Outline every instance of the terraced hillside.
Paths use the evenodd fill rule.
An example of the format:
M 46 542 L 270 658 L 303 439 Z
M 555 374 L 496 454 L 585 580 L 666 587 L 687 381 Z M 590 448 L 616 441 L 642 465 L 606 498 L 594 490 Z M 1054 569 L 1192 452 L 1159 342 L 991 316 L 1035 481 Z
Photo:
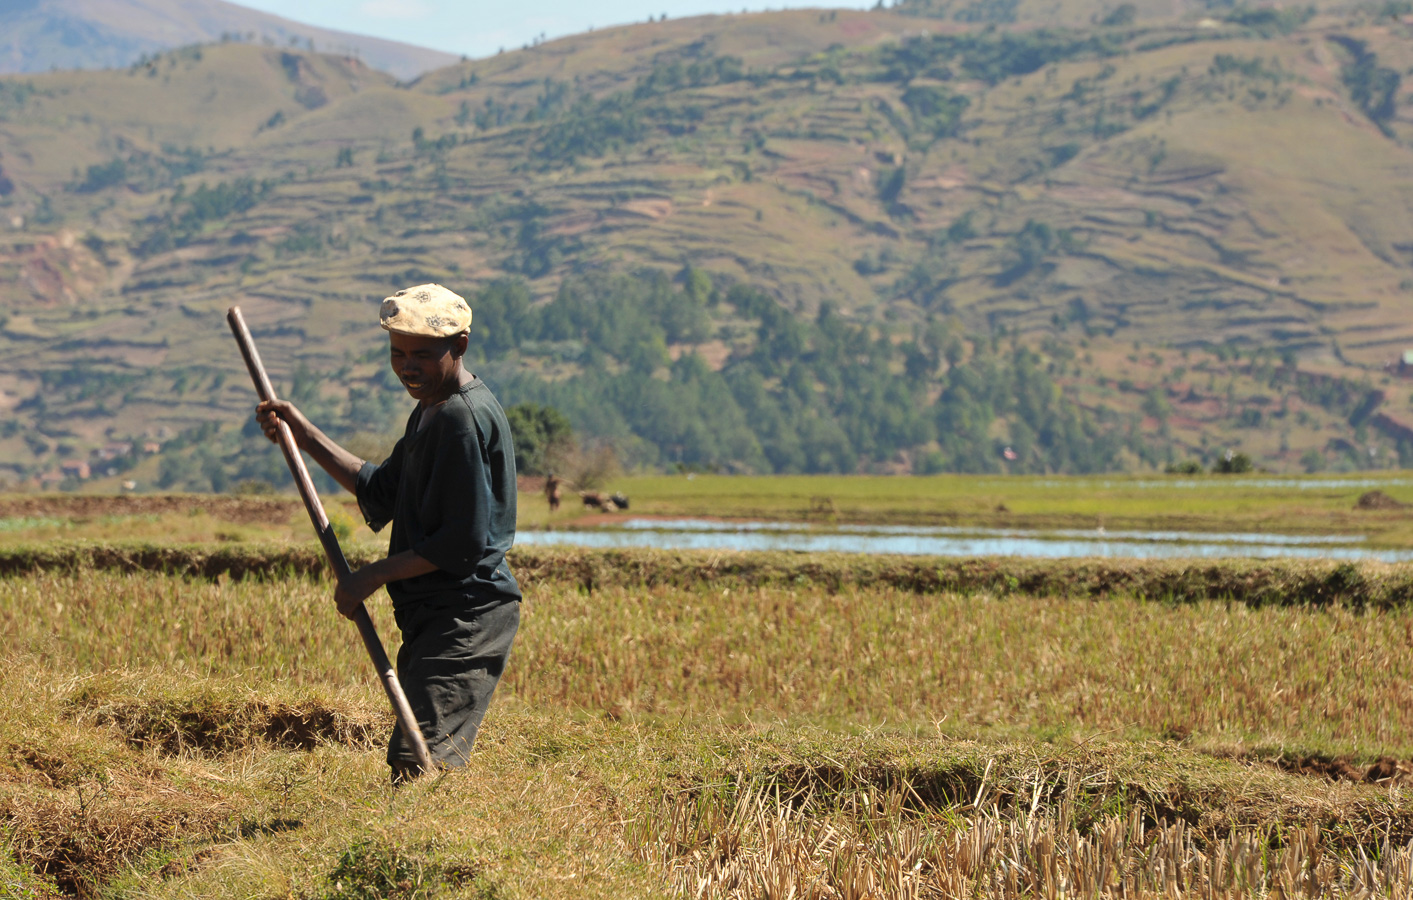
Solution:
M 898 0 L 893 9 L 912 15 L 941 19 L 963 24 L 1026 24 L 1055 27 L 1121 26 L 1141 22 L 1184 20 L 1196 22 L 1204 18 L 1219 20 L 1242 4 L 1204 0 L 1112 0 L 1096 3 L 1091 0 Z M 1330 15 L 1345 16 L 1384 10 L 1383 4 L 1346 0 L 1322 0 L 1322 2 L 1302 4 L 1298 7 Z M 1244 14 L 1262 16 L 1270 13 L 1258 10 L 1244 10 Z M 1400 8 L 1395 6 L 1388 9 L 1396 14 Z M 1270 5 L 1278 10 L 1285 5 Z
M 1409 396 L 1384 365 L 1412 344 L 1411 117 L 1401 75 L 1413 65 L 1407 25 L 1395 16 L 1236 10 L 1213 17 L 1059 30 L 978 26 L 893 11 L 836 11 L 696 18 L 594 32 L 440 70 L 406 87 L 349 59 L 235 44 L 190 48 L 128 70 L 0 79 L 0 216 L 1 391 L 15 422 L 0 437 L 15 478 L 32 478 L 106 443 L 181 438 L 189 447 L 203 422 L 235 427 L 250 399 L 219 313 L 241 303 L 279 379 L 374 430 L 400 414 L 379 386 L 380 334 L 368 327 L 376 300 L 398 286 L 434 279 L 469 292 L 507 278 L 525 284 L 526 309 L 486 299 L 484 369 L 503 385 L 506 401 L 553 399 L 572 408 L 581 430 L 635 440 L 641 462 L 683 460 L 682 442 L 568 396 L 578 376 L 676 379 L 670 360 L 695 356 L 707 371 L 729 375 L 740 360 L 814 355 L 802 384 L 761 368 L 761 390 L 842 422 L 851 451 L 786 466 L 904 470 L 946 449 L 948 378 L 987 354 L 1028 347 L 1074 418 L 1128 441 L 1092 466 L 1140 467 L 1237 448 L 1276 469 L 1386 465 L 1410 453 Z M 631 273 L 645 266 L 679 277 L 656 317 L 689 302 L 692 272 L 704 277 L 696 326 L 653 325 L 654 357 L 526 318 L 598 273 Z M 901 403 L 928 425 L 866 449 L 835 406 L 825 370 L 858 364 L 909 386 Z M 974 429 L 979 438 L 1016 442 L 1025 411 L 997 406 Z M 733 284 L 767 297 L 806 328 L 781 345 L 776 314 L 726 291 Z M 702 464 L 787 465 L 767 451 L 723 449 Z M 831 345 L 808 329 L 832 315 L 855 330 Z M 866 363 L 821 355 L 860 340 L 879 347 Z M 1040 454 L 1031 468 L 1072 464 Z

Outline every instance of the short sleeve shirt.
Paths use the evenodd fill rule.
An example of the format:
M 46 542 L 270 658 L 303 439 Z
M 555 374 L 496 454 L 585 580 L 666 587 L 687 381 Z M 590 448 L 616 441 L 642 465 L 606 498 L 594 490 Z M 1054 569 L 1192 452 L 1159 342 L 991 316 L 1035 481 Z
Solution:
M 424 428 L 417 430 L 422 408 L 415 409 L 391 455 L 380 465 L 365 463 L 357 474 L 356 497 L 367 524 L 376 532 L 391 521 L 389 556 L 409 549 L 438 567 L 432 572 L 386 585 L 395 606 L 455 593 L 477 602 L 517 599 L 522 595 L 504 557 L 514 541 L 516 518 L 516 474 L 510 428 L 500 405 L 484 382 L 474 377 L 443 404 Z

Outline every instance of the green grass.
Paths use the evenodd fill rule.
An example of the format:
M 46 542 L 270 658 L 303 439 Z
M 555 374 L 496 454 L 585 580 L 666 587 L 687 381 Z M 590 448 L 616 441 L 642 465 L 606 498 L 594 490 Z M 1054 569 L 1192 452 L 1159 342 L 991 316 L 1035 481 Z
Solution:
M 1154 602 L 1118 593 L 1092 600 L 1008 591 L 920 591 L 820 579 L 820 563 L 849 573 L 847 561 L 737 557 L 710 577 L 688 576 L 720 555 L 540 553 L 520 565 L 528 595 L 513 661 L 469 769 L 392 793 L 377 745 L 391 720 L 352 630 L 332 612 L 329 582 L 305 577 L 209 579 L 89 569 L 0 576 L 0 689 L 13 699 L 0 733 L 0 805 L 12 882 L 101 897 L 654 897 L 710 884 L 710 896 L 761 896 L 760 883 L 818 884 L 846 896 L 846 884 L 901 877 L 926 897 L 955 896 L 959 877 L 979 886 L 1006 859 L 1035 894 L 1061 877 L 1037 863 L 1044 846 L 1061 847 L 1072 878 L 1100 878 L 1077 847 L 1093 839 L 1099 856 L 1158 891 L 1166 877 L 1141 861 L 1165 856 L 1192 885 L 1231 876 L 1235 858 L 1262 891 L 1302 872 L 1340 894 L 1373 877 L 1356 865 L 1358 848 L 1392 866 L 1413 834 L 1413 811 L 1401 790 L 1286 773 L 1309 756 L 1346 757 L 1356 766 L 1413 756 L 1413 710 L 1404 701 L 1413 671 L 1405 649 L 1413 610 Z M 978 841 L 992 848 L 979 857 L 962 849 Z M 374 616 L 386 625 L 386 600 L 376 599 Z M 1217 868 L 1193 869 L 1199 852 Z
M 1413 487 L 1405 470 L 1335 476 L 1171 476 L 1167 475 L 1070 477 L 1016 476 L 810 476 L 624 475 L 607 485 L 631 498 L 629 510 L 606 517 L 582 506 L 570 491 L 559 512 L 551 515 L 543 497 L 531 488 L 519 493 L 520 530 L 612 522 L 633 517 L 700 517 L 809 523 L 824 527 L 839 524 L 902 524 L 1036 529 L 1165 530 L 1213 534 L 1239 532 L 1284 534 L 1362 536 L 1369 546 L 1413 547 L 1413 526 L 1402 509 L 1356 509 L 1359 497 L 1376 489 L 1402 503 L 1413 503 Z M 100 495 L 14 495 L 0 495 L 0 548 L 57 541 L 115 541 L 237 547 L 250 542 L 308 543 L 313 537 L 305 513 L 292 495 L 252 499 L 217 495 L 111 497 Z M 369 532 L 348 495 L 339 492 L 324 499 L 331 516 L 347 528 L 347 549 L 371 553 L 386 546 L 386 535 Z
M 1363 493 L 1376 488 L 1403 502 L 1413 501 L 1413 485 L 1403 484 L 1404 472 L 1394 471 L 1342 476 L 1190 476 L 1000 477 L 945 475 L 921 477 L 861 476 L 640 476 L 617 479 L 611 487 L 628 495 L 632 505 L 626 515 L 696 516 L 832 523 L 967 525 L 1022 528 L 1132 529 L 1363 535 L 1378 545 L 1407 546 L 1413 541 L 1413 530 L 1400 510 L 1358 510 L 1354 506 Z M 579 513 L 568 504 L 558 518 L 550 520 L 542 498 L 521 495 L 521 528 L 571 520 Z

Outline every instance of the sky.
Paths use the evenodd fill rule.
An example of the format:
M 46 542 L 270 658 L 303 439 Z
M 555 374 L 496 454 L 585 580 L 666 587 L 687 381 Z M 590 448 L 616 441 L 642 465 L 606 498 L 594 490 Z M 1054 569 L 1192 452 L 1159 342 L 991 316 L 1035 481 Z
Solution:
M 701 14 L 809 7 L 865 8 L 875 4 L 870 0 L 818 0 L 811 2 L 724 0 L 458 0 L 282 0 L 234 0 L 242 5 L 308 24 L 405 42 L 477 58 L 521 47 L 541 36 L 552 39 L 597 28 L 646 21 L 649 16 L 676 18 Z

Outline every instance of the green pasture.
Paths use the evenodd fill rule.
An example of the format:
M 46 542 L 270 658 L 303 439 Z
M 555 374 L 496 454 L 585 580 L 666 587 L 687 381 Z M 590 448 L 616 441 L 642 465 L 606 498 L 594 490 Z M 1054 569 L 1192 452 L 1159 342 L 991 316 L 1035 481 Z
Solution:
M 1362 535 L 1378 545 L 1406 546 L 1413 542 L 1413 516 L 1403 509 L 1356 509 L 1362 495 L 1378 489 L 1398 502 L 1413 503 L 1413 476 L 1398 471 L 1340 476 L 1121 475 L 1082 477 L 941 475 L 933 476 L 788 476 L 656 475 L 619 478 L 611 486 L 630 497 L 630 509 L 616 515 L 687 516 L 835 523 L 967 525 L 1024 528 L 1131 529 Z M 543 498 L 521 492 L 521 528 L 572 521 L 583 513 L 570 501 L 551 519 Z
M 838 524 L 917 524 L 1033 529 L 1179 530 L 1215 534 L 1231 532 L 1362 536 L 1370 547 L 1413 547 L 1413 514 L 1396 504 L 1413 504 L 1413 474 L 1395 470 L 1339 476 L 1213 475 L 1012 476 L 976 475 L 896 476 L 735 476 L 706 474 L 624 475 L 610 480 L 605 489 L 628 496 L 630 508 L 607 515 L 582 505 L 573 489 L 565 490 L 561 509 L 552 515 L 536 481 L 525 481 L 519 496 L 520 529 L 607 525 L 632 517 L 692 517 L 808 523 L 824 528 Z M 94 494 L 0 495 L 0 547 L 47 541 L 126 541 L 233 546 L 253 542 L 306 543 L 310 538 L 307 516 L 292 493 L 250 498 L 215 495 L 156 495 L 159 499 Z M 385 545 L 386 537 L 367 530 L 351 497 L 341 491 L 323 498 L 345 543 L 373 551 Z M 1359 508 L 1359 498 L 1377 490 L 1395 503 L 1385 508 Z

